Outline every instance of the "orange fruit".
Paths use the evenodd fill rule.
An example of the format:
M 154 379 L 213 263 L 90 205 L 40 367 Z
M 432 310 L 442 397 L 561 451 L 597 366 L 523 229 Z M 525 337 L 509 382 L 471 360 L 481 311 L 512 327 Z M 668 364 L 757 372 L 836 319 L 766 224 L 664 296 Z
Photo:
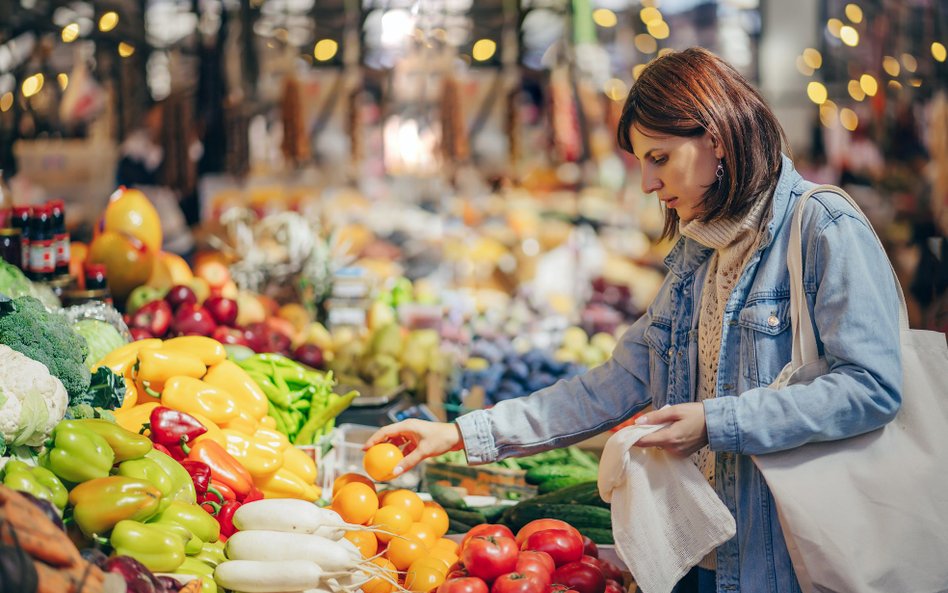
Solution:
M 398 506 L 405 509 L 413 522 L 420 521 L 422 517 L 424 508 L 424 502 L 416 493 L 406 489 L 399 489 L 397 490 L 387 491 L 384 497 L 384 504 Z
M 407 570 L 412 563 L 426 555 L 427 551 L 426 546 L 416 539 L 408 537 L 395 537 L 389 543 L 385 555 L 394 565 L 399 570 Z
M 390 480 L 395 477 L 393 470 L 404 457 L 400 449 L 391 443 L 379 443 L 369 448 L 365 453 L 363 460 L 363 464 L 367 474 L 375 480 L 380 482 Z
M 117 232 L 126 234 L 136 238 L 147 246 L 149 250 L 157 254 L 162 248 L 162 234 L 160 220 L 157 211 L 145 194 L 136 189 L 128 189 L 121 187 L 113 193 L 103 215 L 102 222 L 102 230 L 106 232 Z
M 378 539 L 374 533 L 367 531 L 349 531 L 345 533 L 344 538 L 350 541 L 357 547 L 364 558 L 369 558 L 375 555 L 378 551 Z
M 421 558 L 410 565 L 405 577 L 405 588 L 416 593 L 427 593 L 441 585 L 444 581 L 448 567 L 438 560 L 430 558 Z
M 395 565 L 385 558 L 374 558 L 371 562 L 380 568 L 383 576 L 375 576 L 361 586 L 363 593 L 390 593 L 396 588 L 393 583 L 397 583 L 398 577 Z
M 375 490 L 375 484 L 371 479 L 364 475 L 352 472 L 348 473 L 345 473 L 339 476 L 334 480 L 332 490 L 334 496 L 341 487 L 353 482 L 359 482 L 365 484 Z
M 331 508 L 339 514 L 346 522 L 363 525 L 370 521 L 378 509 L 378 499 L 374 490 L 362 482 L 352 482 L 340 488 L 333 498 Z
M 428 549 L 432 548 L 438 538 L 432 527 L 424 523 L 419 522 L 415 523 L 412 523 L 408 529 L 404 534 L 406 537 L 413 538 L 419 541 Z
M 384 531 L 386 533 L 376 532 L 376 536 L 379 542 L 388 543 L 393 537 L 406 533 L 413 524 L 408 514 L 403 508 L 396 506 L 382 506 L 375 514 L 371 522 L 372 525 Z
M 425 502 L 422 511 L 422 517 L 417 521 L 429 525 L 437 538 L 443 538 L 447 532 L 449 527 L 449 519 L 447 513 L 438 503 L 432 502 Z M 457 549 L 457 543 L 453 548 Z
M 106 265 L 108 282 L 112 295 L 117 302 L 124 302 L 133 289 L 146 283 L 151 275 L 155 262 L 155 253 L 144 243 L 132 236 L 117 232 L 105 231 L 95 237 L 89 247 L 87 261 Z

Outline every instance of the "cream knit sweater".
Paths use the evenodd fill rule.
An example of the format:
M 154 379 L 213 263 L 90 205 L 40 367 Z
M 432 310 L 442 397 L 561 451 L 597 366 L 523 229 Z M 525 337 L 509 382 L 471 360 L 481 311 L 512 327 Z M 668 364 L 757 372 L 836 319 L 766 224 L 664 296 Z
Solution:
M 771 201 L 769 191 L 766 198 L 759 199 L 745 218 L 741 220 L 721 220 L 705 223 L 694 220 L 684 223 L 680 227 L 681 234 L 715 250 L 711 257 L 699 308 L 698 327 L 698 349 L 697 402 L 715 397 L 721 347 L 724 312 L 728 300 L 747 262 L 757 246 L 767 222 L 765 215 L 769 210 Z M 695 454 L 698 467 L 713 486 L 715 460 L 713 452 L 706 446 Z M 715 569 L 715 555 L 713 551 L 698 565 L 703 568 Z

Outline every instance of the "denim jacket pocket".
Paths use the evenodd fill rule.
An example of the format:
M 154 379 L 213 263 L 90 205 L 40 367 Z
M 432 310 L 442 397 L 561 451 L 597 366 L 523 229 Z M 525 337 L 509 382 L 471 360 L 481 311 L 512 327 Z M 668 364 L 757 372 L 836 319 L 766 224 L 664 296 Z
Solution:
M 740 355 L 744 377 L 750 381 L 752 387 L 766 386 L 773 382 L 791 357 L 791 334 L 789 330 L 791 323 L 789 311 L 789 297 L 759 300 L 745 306 L 739 313 L 738 322 L 741 327 L 741 340 Z
M 671 324 L 660 320 L 655 320 L 645 330 L 644 339 L 649 349 L 649 393 L 655 408 L 661 407 L 666 403 L 669 380 L 669 364 L 670 358 L 673 353 L 671 342 Z

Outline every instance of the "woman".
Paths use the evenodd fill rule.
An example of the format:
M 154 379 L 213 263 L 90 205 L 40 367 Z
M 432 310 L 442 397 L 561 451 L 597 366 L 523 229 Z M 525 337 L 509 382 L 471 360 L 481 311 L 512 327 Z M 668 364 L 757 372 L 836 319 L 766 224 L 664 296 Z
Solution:
M 670 425 L 637 441 L 640 447 L 661 447 L 682 456 L 693 455 L 737 521 L 737 535 L 703 560 L 690 577 L 698 590 L 788 593 L 799 591 L 771 495 L 749 455 L 785 450 L 810 442 L 845 438 L 876 429 L 893 419 L 900 405 L 901 373 L 896 290 L 884 255 L 867 223 L 836 193 L 819 193 L 803 210 L 804 287 L 830 373 L 810 383 L 777 390 L 768 387 L 791 357 L 787 247 L 794 204 L 813 184 L 802 179 L 781 151 L 782 129 L 763 99 L 733 68 L 703 49 L 691 49 L 658 58 L 643 71 L 626 101 L 618 131 L 619 145 L 639 158 L 644 192 L 655 192 L 666 209 L 665 235 L 683 234 L 665 261 L 670 273 L 647 313 L 624 334 L 609 361 L 581 376 L 521 398 L 462 416 L 453 425 L 408 420 L 379 430 L 365 446 L 386 440 L 408 440 L 410 452 L 400 466 L 406 470 L 426 457 L 463 448 L 472 464 L 569 445 L 613 427 L 649 404 L 655 408 L 641 422 Z

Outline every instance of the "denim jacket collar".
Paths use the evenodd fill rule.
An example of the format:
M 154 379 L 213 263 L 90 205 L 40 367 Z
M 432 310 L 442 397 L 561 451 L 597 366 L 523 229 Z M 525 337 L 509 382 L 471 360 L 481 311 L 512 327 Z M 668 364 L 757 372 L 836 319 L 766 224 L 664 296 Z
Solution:
M 768 247 L 786 220 L 792 199 L 792 190 L 802 179 L 793 166 L 792 162 L 786 155 L 782 155 L 781 171 L 774 191 L 769 222 L 760 243 L 759 251 Z M 680 278 L 684 278 L 694 273 L 709 257 L 713 250 L 691 239 L 685 237 L 681 237 L 664 261 L 667 268 L 671 273 Z

